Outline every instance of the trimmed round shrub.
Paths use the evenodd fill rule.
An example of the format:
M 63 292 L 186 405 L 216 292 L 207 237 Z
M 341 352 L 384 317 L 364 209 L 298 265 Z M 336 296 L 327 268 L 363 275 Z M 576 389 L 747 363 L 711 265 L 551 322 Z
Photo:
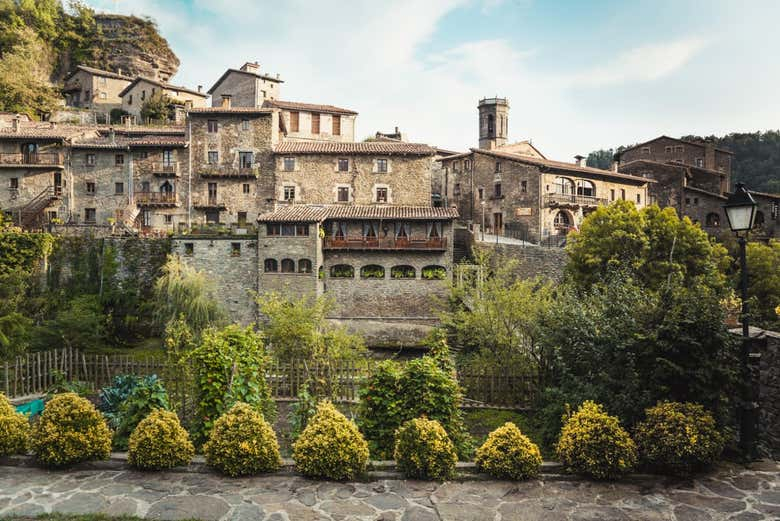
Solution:
M 30 425 L 26 416 L 16 411 L 4 394 L 0 393 L 0 456 L 26 453 L 29 444 L 30 430 Z
M 573 415 L 564 423 L 556 449 L 559 459 L 569 470 L 599 479 L 613 479 L 631 470 L 637 463 L 637 450 L 634 442 L 626 431 L 621 427 L 617 417 L 608 415 L 601 406 L 592 401 L 585 401 Z
M 194 455 L 194 447 L 186 430 L 181 426 L 178 416 L 173 412 L 160 409 L 156 409 L 138 424 L 131 434 L 128 445 L 128 463 L 132 466 L 142 470 L 159 470 L 188 465 Z
M 306 427 L 293 445 L 293 457 L 298 471 L 307 476 L 338 480 L 352 479 L 364 472 L 368 462 L 369 452 L 367 443 L 355 424 L 338 411 L 330 401 L 321 401 L 314 416 L 310 419 Z
M 92 403 L 74 393 L 62 393 L 54 396 L 46 405 L 40 418 L 33 428 L 31 439 L 32 450 L 39 463 L 53 467 L 69 465 L 84 461 L 107 459 L 110 455 L 112 435 L 103 417 L 96 409 Z
M 277 470 L 282 465 L 277 438 L 271 426 L 258 411 L 245 403 L 239 402 L 217 419 L 203 448 L 207 463 L 222 473 L 232 477 L 255 474 Z
M 718 430 L 713 416 L 698 403 L 660 402 L 655 406 L 645 410 L 646 419 L 637 425 L 635 431 L 635 438 L 642 464 L 655 471 L 677 475 L 687 475 L 711 465 L 720 455 L 724 446 L 724 438 Z
M 538 476 L 543 461 L 538 446 L 525 436 L 515 424 L 507 421 L 504 425 L 491 432 L 482 446 L 476 450 L 476 464 L 479 470 L 500 479 L 520 480 Z
M 455 447 L 444 429 L 438 421 L 422 417 L 407 421 L 396 431 L 394 455 L 399 469 L 408 478 L 422 479 L 445 480 L 454 476 L 457 457 Z

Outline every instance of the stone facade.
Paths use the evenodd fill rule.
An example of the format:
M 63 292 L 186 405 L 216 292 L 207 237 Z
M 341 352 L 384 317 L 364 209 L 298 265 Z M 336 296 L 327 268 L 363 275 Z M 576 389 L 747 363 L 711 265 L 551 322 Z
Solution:
M 239 69 L 228 69 L 207 92 L 211 95 L 212 106 L 217 107 L 221 105 L 225 96 L 230 97 L 233 106 L 238 107 L 256 108 L 261 107 L 265 101 L 278 99 L 282 81 L 278 76 L 274 77 L 260 73 L 260 67 L 258 63 L 247 62 Z
M 284 107 L 281 114 L 285 130 L 285 139 L 290 140 L 351 142 L 355 141 L 355 131 L 356 113 L 349 111 L 339 113 L 327 112 L 327 108 L 323 106 L 319 108 L 307 104 L 279 103 L 269 103 L 265 105 Z M 319 121 L 313 123 L 313 118 Z
M 96 110 L 103 113 L 109 113 L 113 109 L 122 108 L 122 100 L 120 94 L 131 82 L 132 78 L 108 71 L 104 71 L 82 66 L 78 66 L 76 71 L 65 79 L 63 91 L 65 95 L 66 106 Z
M 751 333 L 756 332 L 756 337 L 754 341 L 758 348 L 757 350 L 761 355 L 759 370 L 759 450 L 762 457 L 768 457 L 776 459 L 780 458 L 780 333 L 776 332 L 752 329 Z
M 155 95 L 160 93 L 180 104 L 187 103 L 196 108 L 207 107 L 207 94 L 191 90 L 184 87 L 173 85 L 150 79 L 139 77 L 125 87 L 120 93 L 122 110 L 140 119 L 142 109 L 144 104 Z

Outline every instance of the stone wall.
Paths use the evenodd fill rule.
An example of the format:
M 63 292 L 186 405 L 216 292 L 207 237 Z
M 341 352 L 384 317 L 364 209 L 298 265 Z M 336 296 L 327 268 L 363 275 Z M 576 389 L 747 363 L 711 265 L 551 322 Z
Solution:
M 214 297 L 221 303 L 228 314 L 230 321 L 246 324 L 254 322 L 257 318 L 256 313 L 255 293 L 257 288 L 257 238 L 229 236 L 219 237 L 206 237 L 189 236 L 173 238 L 172 243 L 172 252 L 180 256 L 185 263 L 204 273 L 216 292 Z M 187 253 L 188 244 L 192 245 L 192 254 Z M 239 252 L 234 252 L 234 244 L 238 244 Z
M 761 353 L 760 366 L 759 407 L 759 454 L 764 457 L 780 458 L 780 333 L 771 331 L 764 331 L 757 334 L 756 344 Z M 751 335 L 755 331 L 761 330 L 751 329 Z
M 695 166 L 700 161 L 702 166 L 715 171 L 722 170 L 726 175 L 726 180 L 731 171 L 731 155 L 720 150 L 711 149 L 708 155 L 706 147 L 712 147 L 712 144 L 684 142 L 670 137 L 663 136 L 656 139 L 621 153 L 620 163 L 627 163 L 637 160 L 648 160 L 661 162 L 676 161 Z M 666 149 L 671 146 L 671 150 Z
M 525 246 L 502 244 L 488 246 L 500 256 L 510 258 L 517 262 L 516 272 L 519 277 L 524 278 L 542 277 L 557 281 L 562 281 L 564 270 L 568 258 L 564 248 L 534 246 L 536 245 Z

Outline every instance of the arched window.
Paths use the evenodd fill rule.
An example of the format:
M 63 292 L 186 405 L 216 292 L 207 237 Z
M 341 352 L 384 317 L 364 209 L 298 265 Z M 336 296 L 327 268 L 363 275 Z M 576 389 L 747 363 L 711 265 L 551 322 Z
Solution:
M 385 279 L 385 271 L 384 267 L 377 265 L 367 265 L 362 267 L 360 273 L 362 278 L 372 278 Z
M 488 137 L 494 137 L 495 129 L 495 120 L 493 115 L 489 114 L 487 117 L 487 123 Z
M 578 180 L 577 185 L 577 195 L 583 196 L 596 197 L 596 190 L 595 185 L 591 181 L 585 180 Z
M 330 275 L 333 278 L 354 278 L 354 269 L 351 265 L 341 264 L 331 266 Z
M 446 275 L 446 268 L 436 265 L 429 265 L 422 268 L 421 273 L 422 279 L 429 280 L 441 280 L 445 279 Z
M 312 264 L 310 260 L 308 259 L 300 259 L 298 263 L 298 272 L 301 273 L 311 273 L 312 271 Z
M 706 226 L 711 227 L 719 227 L 720 225 L 720 218 L 719 214 L 715 213 L 709 213 L 706 217 Z
M 559 229 L 567 229 L 571 227 L 572 222 L 568 212 L 564 211 L 559 211 L 554 218 L 554 228 Z
M 269 258 L 264 260 L 264 271 L 267 272 L 277 272 L 278 270 L 278 263 L 276 259 Z
M 759 210 L 756 213 L 754 221 L 754 226 L 757 227 L 761 227 L 765 222 L 765 217 L 763 212 Z
M 281 272 L 284 273 L 294 273 L 295 271 L 295 262 L 291 259 L 283 259 L 281 262 Z
M 391 278 L 396 279 L 414 279 L 416 276 L 416 271 L 414 267 L 406 265 L 399 265 L 391 268 Z
M 554 181 L 554 188 L 556 194 L 569 195 L 574 195 L 574 185 L 573 181 L 567 178 L 561 177 L 556 177 Z
M 165 193 L 171 193 L 173 192 L 173 188 L 172 184 L 168 181 L 165 181 L 160 187 L 160 192 Z

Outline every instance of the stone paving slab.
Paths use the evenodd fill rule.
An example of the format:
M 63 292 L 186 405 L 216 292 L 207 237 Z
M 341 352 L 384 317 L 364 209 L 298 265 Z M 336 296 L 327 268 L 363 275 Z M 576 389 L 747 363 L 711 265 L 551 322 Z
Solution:
M 208 473 L 186 473 L 178 472 L 144 473 L 128 470 L 103 470 L 97 469 L 58 471 L 0 465 L 0 517 L 11 515 L 36 515 L 48 512 L 126 514 L 157 520 L 201 519 L 205 521 L 473 521 L 609 521 L 638 520 L 661 521 L 776 521 L 780 519 L 780 463 L 766 462 L 750 468 L 734 465 L 724 465 L 708 475 L 692 480 L 659 479 L 608 483 L 579 480 L 536 480 L 524 482 L 472 480 L 441 483 L 396 479 L 344 483 L 315 481 L 288 474 L 231 479 Z

